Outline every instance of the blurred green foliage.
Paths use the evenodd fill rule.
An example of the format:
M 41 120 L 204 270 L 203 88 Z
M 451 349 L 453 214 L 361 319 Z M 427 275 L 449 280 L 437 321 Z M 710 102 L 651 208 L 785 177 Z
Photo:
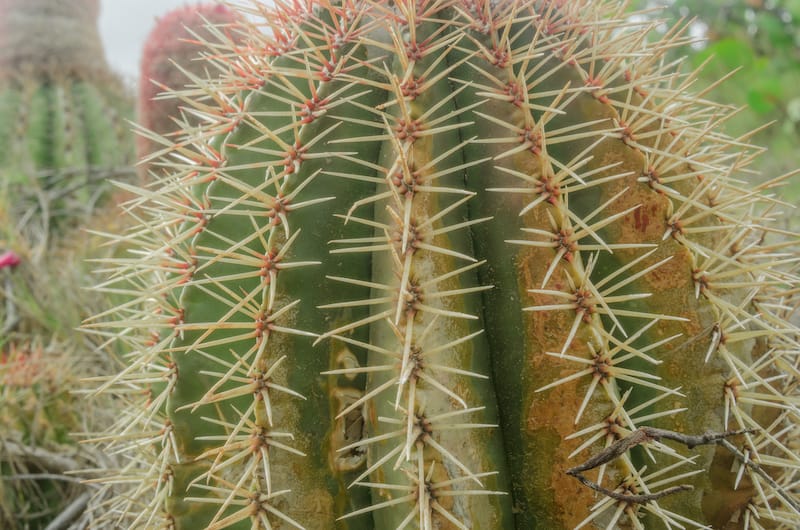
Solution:
M 751 143 L 769 148 L 768 152 L 755 161 L 753 168 L 760 171 L 764 179 L 775 177 L 800 167 L 800 0 L 634 0 L 631 9 L 646 9 L 662 6 L 663 10 L 649 12 L 646 17 L 665 20 L 664 30 L 682 19 L 689 25 L 687 31 L 698 41 L 673 49 L 671 58 L 686 56 L 684 67 L 687 71 L 709 60 L 698 79 L 706 87 L 734 70 L 738 72 L 711 92 L 710 99 L 744 108 L 730 119 L 727 133 L 737 137 L 770 122 L 775 122 L 752 137 Z M 795 178 L 781 192 L 788 202 L 800 203 L 800 178 Z M 800 226 L 800 211 L 789 212 L 794 227 Z

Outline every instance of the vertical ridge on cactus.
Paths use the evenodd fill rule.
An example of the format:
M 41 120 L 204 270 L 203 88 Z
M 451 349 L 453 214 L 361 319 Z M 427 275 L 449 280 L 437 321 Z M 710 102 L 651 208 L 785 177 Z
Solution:
M 780 201 L 770 193 L 786 176 L 755 185 L 747 167 L 759 150 L 720 131 L 730 110 L 689 93 L 694 74 L 679 74 L 663 53 L 684 39 L 676 29 L 654 44 L 647 41 L 650 26 L 629 22 L 617 1 L 345 1 L 238 5 L 242 17 L 231 31 L 246 38 L 213 43 L 207 70 L 220 75 L 176 93 L 204 123 L 175 135 L 159 163 L 169 170 L 127 206 L 142 224 L 123 237 L 137 252 L 113 263 L 116 273 L 101 289 L 129 293 L 130 301 L 86 323 L 129 350 L 130 365 L 100 387 L 130 401 L 130 413 L 98 440 L 131 455 L 129 467 L 108 479 L 109 489 L 131 481 L 105 520 L 128 527 L 216 528 L 792 528 L 798 525 L 798 328 L 792 323 L 797 289 L 792 242 L 770 242 L 786 234 L 769 224 Z M 716 433 L 698 447 L 692 435 Z

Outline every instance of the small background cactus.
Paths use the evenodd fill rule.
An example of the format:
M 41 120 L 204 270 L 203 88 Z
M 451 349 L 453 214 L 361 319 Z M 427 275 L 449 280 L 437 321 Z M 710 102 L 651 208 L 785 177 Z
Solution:
M 79 0 L 72 2 L 49 0 L 3 0 L 0 4 L 0 158 L 3 162 L 0 179 L 7 208 L 12 212 L 16 227 L 24 232 L 31 246 L 47 247 L 48 237 L 56 225 L 72 226 L 91 213 L 98 200 L 109 193 L 108 179 L 129 175 L 133 156 L 131 136 L 124 119 L 131 117 L 131 101 L 125 89 L 107 65 L 97 28 L 99 0 Z
M 20 344 L 12 343 L 4 346 L 0 352 L 0 423 L 5 431 L 0 436 L 2 447 L 0 454 L 0 520 L 3 528 L 42 528 L 57 516 L 64 507 L 81 496 L 84 490 L 77 480 L 59 476 L 62 472 L 77 471 L 81 466 L 74 458 L 76 452 L 70 434 L 80 428 L 77 404 L 70 392 L 78 383 L 70 364 L 74 362 L 73 352 L 60 350 L 61 344 L 46 345 L 39 343 Z
M 149 166 L 143 160 L 170 144 L 170 140 L 157 141 L 154 135 L 168 137 L 172 134 L 197 126 L 198 117 L 182 113 L 182 106 L 186 105 L 180 98 L 166 94 L 171 90 L 182 91 L 194 84 L 194 79 L 206 79 L 212 74 L 208 70 L 208 63 L 202 59 L 202 53 L 214 53 L 204 47 L 203 43 L 216 40 L 212 34 L 217 31 L 224 31 L 224 26 L 235 21 L 235 12 L 220 3 L 204 3 L 178 8 L 159 18 L 146 39 L 141 61 L 138 103 L 138 124 L 147 132 L 137 137 L 137 154 L 140 161 L 140 171 L 145 179 Z
M 110 479 L 108 489 L 123 488 L 105 521 L 110 525 L 181 528 L 663 528 L 795 528 L 800 522 L 798 494 L 798 345 L 796 249 L 770 221 L 782 204 L 771 193 L 788 175 L 754 183 L 746 169 L 759 149 L 720 131 L 731 110 L 690 93 L 695 74 L 680 75 L 662 56 L 684 40 L 679 29 L 648 43 L 649 24 L 629 23 L 620 3 L 608 1 L 354 1 L 281 3 L 274 11 L 254 2 L 234 31 L 247 36 L 240 44 L 217 31 L 208 62 L 211 79 L 176 95 L 205 94 L 193 106 L 203 125 L 177 136 L 163 160 L 167 172 L 131 203 L 142 224 L 120 239 L 136 246 L 136 257 L 115 261 L 116 274 L 104 289 L 129 292 L 131 299 L 87 324 L 119 339 L 131 363 L 101 386 L 131 406 L 101 442 L 130 455 L 129 465 Z

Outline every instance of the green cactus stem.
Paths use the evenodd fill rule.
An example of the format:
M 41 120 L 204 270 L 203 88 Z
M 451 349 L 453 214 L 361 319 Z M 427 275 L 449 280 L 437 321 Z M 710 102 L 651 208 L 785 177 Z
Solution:
M 23 233 L 39 241 L 52 225 L 74 224 L 75 217 L 91 211 L 91 206 L 108 191 L 105 181 L 110 177 L 120 177 L 130 172 L 127 167 L 132 161 L 132 138 L 124 119 L 130 116 L 130 103 L 123 87 L 106 63 L 97 27 L 99 4 L 97 0 L 67 2 L 52 0 L 3 0 L 0 4 L 0 172 L 2 187 L 15 211 L 14 221 L 28 227 Z
M 214 78 L 175 95 L 192 106 L 204 125 L 183 131 L 159 161 L 167 171 L 132 204 L 141 225 L 120 238 L 138 246 L 136 257 L 115 262 L 116 276 L 101 288 L 130 293 L 130 301 L 86 323 L 125 344 L 131 364 L 101 387 L 130 400 L 130 413 L 100 439 L 131 455 L 131 465 L 115 479 L 136 484 L 114 502 L 114 523 L 133 527 L 354 529 L 793 528 L 798 526 L 799 329 L 791 323 L 797 290 L 792 243 L 769 220 L 779 201 L 769 191 L 789 176 L 753 183 L 747 167 L 757 149 L 721 131 L 730 110 L 689 92 L 695 76 L 663 62 L 665 51 L 685 40 L 679 28 L 650 43 L 648 24 L 631 24 L 619 2 L 544 0 L 347 1 L 251 4 L 230 31 L 246 38 L 211 43 L 207 66 Z

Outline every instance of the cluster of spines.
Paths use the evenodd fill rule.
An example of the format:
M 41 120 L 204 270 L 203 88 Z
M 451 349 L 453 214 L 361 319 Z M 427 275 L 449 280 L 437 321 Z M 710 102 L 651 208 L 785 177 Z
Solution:
M 437 140 L 466 127 L 452 120 L 469 116 L 469 106 L 437 116 L 463 92 L 478 89 L 478 97 L 511 103 L 517 123 L 472 111 L 504 132 L 495 140 L 504 150 L 491 164 L 520 181 L 517 188 L 494 189 L 489 192 L 524 196 L 522 215 L 544 206 L 548 213 L 524 230 L 533 238 L 510 243 L 554 250 L 539 284 L 532 291 L 528 313 L 567 312 L 569 333 L 550 355 L 579 369 L 539 388 L 543 391 L 580 378 L 591 377 L 573 421 L 577 424 L 588 407 L 595 412 L 571 438 L 588 437 L 571 453 L 574 457 L 600 438 L 609 444 L 637 427 L 680 411 L 671 406 L 653 407 L 681 391 L 648 372 L 619 365 L 635 357 L 657 366 L 661 347 L 681 340 L 671 335 L 642 347 L 640 338 L 665 321 L 684 319 L 616 306 L 648 297 L 648 293 L 616 293 L 656 271 L 670 259 L 649 250 L 661 242 L 608 244 L 602 234 L 621 221 L 643 223 L 641 205 L 623 206 L 624 186 L 589 213 L 570 210 L 570 198 L 601 184 L 632 180 L 616 163 L 598 165 L 591 160 L 603 142 L 621 142 L 642 155 L 641 181 L 668 199 L 662 239 L 673 239 L 691 251 L 695 290 L 716 316 L 707 336 L 706 360 L 723 359 L 732 374 L 725 388 L 725 417 L 735 418 L 735 427 L 764 429 L 748 436 L 745 452 L 756 462 L 785 469 L 776 483 L 791 492 L 797 457 L 780 442 L 797 422 L 797 405 L 785 395 L 796 395 L 797 340 L 780 314 L 786 308 L 761 300 L 761 291 L 777 282 L 794 281 L 793 275 L 769 272 L 768 264 L 781 249 L 755 250 L 748 237 L 766 230 L 759 215 L 741 216 L 733 210 L 744 196 L 730 177 L 731 147 L 747 147 L 745 138 L 733 141 L 711 133 L 723 119 L 724 111 L 682 97 L 693 76 L 678 84 L 668 66 L 652 65 L 679 38 L 672 34 L 640 58 L 620 51 L 643 39 L 646 29 L 615 35 L 623 15 L 606 5 L 551 6 L 528 17 L 514 3 L 468 2 L 460 10 L 466 25 L 495 39 L 470 66 L 480 79 L 465 83 L 427 109 L 414 108 L 437 81 L 454 76 L 444 49 L 463 46 L 446 25 L 421 47 L 413 32 L 445 6 L 436 3 L 416 11 L 403 2 L 392 12 L 368 2 L 345 6 L 357 14 L 340 20 L 368 18 L 364 4 L 392 22 L 394 39 L 382 43 L 321 23 L 308 7 L 282 10 L 285 25 L 267 45 L 278 56 L 301 56 L 308 66 L 278 69 L 257 62 L 229 86 L 261 84 L 264 92 L 290 78 L 325 82 L 338 65 L 324 54 L 335 48 L 331 39 L 323 50 L 287 37 L 301 23 L 315 36 L 365 38 L 369 45 L 400 59 L 399 67 L 367 62 L 380 80 L 348 79 L 353 87 L 386 90 L 390 99 L 361 124 L 374 128 L 374 135 L 337 140 L 346 149 L 354 142 L 382 144 L 386 159 L 379 164 L 359 161 L 367 175 L 323 173 L 375 183 L 382 191 L 355 204 L 344 220 L 375 228 L 375 237 L 336 241 L 334 253 L 368 253 L 393 271 L 389 281 L 338 277 L 329 280 L 374 289 L 371 299 L 329 303 L 327 309 L 377 304 L 370 317 L 336 327 L 322 336 L 370 350 L 381 361 L 366 367 L 331 370 L 330 376 L 385 372 L 379 384 L 341 410 L 342 417 L 371 401 L 384 413 L 373 437 L 342 447 L 342 451 L 392 444 L 355 482 L 378 491 L 397 490 L 397 496 L 354 514 L 410 502 L 397 524 L 430 527 L 434 513 L 461 528 L 465 524 L 435 500 L 438 490 L 455 490 L 443 496 L 494 492 L 470 487 L 495 469 L 472 469 L 430 434 L 441 419 L 455 429 L 477 427 L 460 416 L 477 412 L 474 404 L 436 380 L 437 372 L 480 379 L 468 369 L 433 365 L 427 356 L 477 340 L 481 331 L 471 328 L 440 343 L 430 341 L 443 321 L 470 320 L 471 313 L 450 309 L 447 297 L 481 291 L 481 285 L 437 288 L 437 276 L 421 283 L 413 275 L 427 256 L 439 253 L 450 259 L 464 259 L 465 266 L 433 273 L 446 281 L 469 277 L 480 264 L 468 255 L 431 244 L 439 237 L 471 226 L 449 219 L 473 194 L 431 185 L 431 180 L 487 161 L 453 162 L 447 159 L 467 144 L 481 144 L 481 137 L 455 141 L 451 152 L 426 160 L 418 139 Z M 202 279 L 203 263 L 234 261 L 251 270 L 258 257 L 246 255 L 246 245 L 218 235 L 229 251 L 193 247 L 193 239 L 212 217 L 236 212 L 252 218 L 254 206 L 269 202 L 279 223 L 254 230 L 254 238 L 280 237 L 286 250 L 299 234 L 290 232 L 285 201 L 257 186 L 237 185 L 222 153 L 197 153 L 186 144 L 171 149 L 194 160 L 172 175 L 166 192 L 142 194 L 163 220 L 145 222 L 146 232 L 133 237 L 153 252 L 153 260 L 135 273 L 164 313 L 160 324 L 144 317 L 144 325 L 158 330 L 152 344 L 140 344 L 139 370 L 124 383 L 147 386 L 157 379 L 167 382 L 150 402 L 146 417 L 161 444 L 160 457 L 147 476 L 162 477 L 172 458 L 179 460 L 169 422 L 158 410 L 175 384 L 175 355 L 200 353 L 210 334 L 197 332 L 208 322 L 185 323 L 176 293 L 185 282 L 230 306 L 227 316 L 245 312 L 257 325 L 230 324 L 253 334 L 254 346 L 215 376 L 227 382 L 242 377 L 236 388 L 218 392 L 218 386 L 190 406 L 207 405 L 253 391 L 248 358 L 261 355 L 264 326 L 292 332 L 271 322 L 261 307 L 275 302 L 277 268 L 263 261 L 270 287 L 244 295 L 225 289 L 218 280 Z M 238 437 L 257 428 L 248 409 L 236 423 L 229 423 L 225 447 L 238 450 L 232 458 L 213 448 L 203 455 L 219 457 L 201 479 L 211 479 L 222 500 L 214 516 L 216 528 L 251 516 L 248 506 L 223 517 L 224 508 L 249 501 L 246 479 L 256 477 L 254 465 L 234 483 L 220 477 L 223 469 L 241 459 L 262 460 Z M 279 187 L 310 157 L 331 154 L 308 151 L 325 143 L 321 137 L 293 144 L 262 128 L 279 146 L 266 154 L 277 161 L 266 168 L 268 185 Z M 791 506 L 750 467 L 738 465 L 760 491 L 744 512 L 751 527 L 758 527 L 757 517 L 791 522 Z M 571 104 L 587 95 L 617 111 L 618 120 L 548 128 Z M 560 68 L 582 78 L 582 86 L 539 91 L 544 102 L 531 101 L 538 57 L 551 54 Z M 674 465 L 645 475 L 625 456 L 615 473 L 623 491 L 645 492 L 686 475 L 669 476 Z M 641 506 L 605 498 L 583 522 L 613 527 L 624 514 L 636 526 Z M 221 179 L 245 196 L 213 209 L 190 188 Z M 327 111 L 323 102 L 297 96 L 287 83 L 280 88 L 303 122 Z M 595 272 L 601 253 L 636 253 L 625 268 L 602 277 Z M 430 418 L 416 385 L 452 399 L 453 409 Z M 367 324 L 384 329 L 380 344 L 349 339 L 348 333 Z M 403 471 L 403 484 L 365 481 L 380 465 Z M 199 138 L 208 138 L 251 119 L 238 113 L 224 117 Z M 553 145 L 588 140 L 566 163 L 547 153 Z M 693 523 L 654 502 L 643 507 L 671 525 Z M 536 20 L 534 41 L 516 40 L 515 20 Z M 769 344 L 754 364 L 741 353 L 750 342 L 762 338 Z M 767 428 L 751 416 L 752 405 L 780 412 Z M 416 205 L 452 195 L 459 197 L 433 215 Z M 657 390 L 657 396 L 628 407 L 625 401 L 642 386 Z M 538 177 L 503 163 L 522 155 L 528 157 Z M 460 470 L 461 478 L 435 481 L 444 460 Z M 733 304 L 717 293 L 745 289 L 751 292 Z M 172 333 L 195 334 L 184 346 L 170 346 Z M 643 318 L 641 327 L 632 331 L 620 318 Z M 359 209 L 385 207 L 387 214 L 361 215 Z M 744 200 L 755 207 L 762 196 L 748 192 Z M 740 170 L 751 158 L 743 154 L 732 166 Z M 263 505 L 275 516 L 269 489 Z M 596 14 L 597 22 L 586 22 L 585 8 Z M 149 274 L 161 275 L 154 291 Z M 421 72 L 428 57 L 441 57 Z M 677 456 L 671 449 L 656 444 L 655 449 Z M 705 236 L 713 231 L 728 234 L 715 239 Z M 633 387 L 620 393 L 619 381 Z M 131 312 L 149 313 L 130 303 Z M 188 204 L 177 216 L 174 206 Z M 751 303 L 761 309 L 754 318 Z
M 599 280 L 593 272 L 597 259 L 596 253 L 620 248 L 639 249 L 648 246 L 640 244 L 607 244 L 598 234 L 602 228 L 619 220 L 637 208 L 614 210 L 616 200 L 625 190 L 599 205 L 594 211 L 577 214 L 569 208 L 569 198 L 593 186 L 621 179 L 627 175 L 616 169 L 618 162 L 589 169 L 593 151 L 612 131 L 599 129 L 598 125 L 607 120 L 556 127 L 549 125 L 586 89 L 566 87 L 561 90 L 538 90 L 536 85 L 569 66 L 577 67 L 582 58 L 579 48 L 582 40 L 565 38 L 558 26 L 569 18 L 547 17 L 532 36 L 528 28 L 516 29 L 512 26 L 519 15 L 494 11 L 490 3 L 482 3 L 467 14 L 470 25 L 478 30 L 475 45 L 481 53 L 472 65 L 477 72 L 479 94 L 498 102 L 491 115 L 480 115 L 492 128 L 487 141 L 494 144 L 501 143 L 493 159 L 496 169 L 517 179 L 515 187 L 493 188 L 489 192 L 511 194 L 521 198 L 511 203 L 521 205 L 519 216 L 525 219 L 521 230 L 534 239 L 511 240 L 507 243 L 555 251 L 551 258 L 539 262 L 540 270 L 533 274 L 539 284 L 529 292 L 535 297 L 524 310 L 536 314 L 532 318 L 558 326 L 560 321 L 568 323 L 566 336 L 551 355 L 562 360 L 566 359 L 586 368 L 541 387 L 536 391 L 544 391 L 589 375 L 591 381 L 573 419 L 577 424 L 591 401 L 594 410 L 606 403 L 622 409 L 616 381 L 620 379 L 647 386 L 651 377 L 615 366 L 627 356 L 650 357 L 629 345 L 637 334 L 622 342 L 606 329 L 601 315 L 621 329 L 617 316 L 624 311 L 614 308 L 614 304 L 641 298 L 642 294 L 614 294 L 637 276 L 616 277 L 634 268 L 639 260 L 632 261 L 615 273 Z M 566 163 L 549 154 L 556 144 L 600 137 L 597 141 L 580 150 Z M 601 515 L 611 503 L 601 503 L 579 526 Z M 535 58 L 551 54 L 560 55 L 563 60 L 535 62 Z M 620 509 L 605 523 L 610 527 L 615 525 L 624 510 Z M 589 26 L 575 28 L 575 33 L 595 34 Z M 595 47 L 587 47 L 592 55 L 604 55 Z M 633 464 L 626 462 L 626 472 L 635 474 Z M 585 449 L 597 440 L 596 436 L 578 449 Z M 646 319 L 654 319 L 656 315 L 636 314 Z M 609 343 L 615 339 L 620 347 L 612 348 Z M 527 39 L 516 39 L 527 30 Z M 622 359 L 614 359 L 619 352 L 626 354 Z M 545 101 L 531 101 L 534 94 Z M 546 71 L 547 75 L 536 75 L 539 69 Z M 559 316 L 567 311 L 566 320 Z M 545 209 L 545 215 L 534 214 Z
M 205 96 L 214 91 L 210 88 L 176 91 L 176 97 L 198 97 L 194 112 L 202 117 L 203 125 L 180 137 L 166 138 L 156 133 L 147 133 L 148 139 L 165 147 L 154 155 L 170 159 L 171 174 L 160 179 L 158 190 L 120 184 L 133 197 L 123 208 L 140 224 L 121 235 L 107 235 L 129 249 L 131 256 L 104 260 L 109 278 L 99 289 L 115 296 L 125 296 L 127 301 L 93 318 L 87 325 L 94 333 L 101 333 L 125 353 L 125 367 L 113 377 L 99 379 L 98 393 L 111 390 L 130 405 L 128 410 L 108 432 L 93 438 L 94 442 L 104 445 L 110 454 L 124 455 L 124 466 L 116 470 L 105 470 L 95 481 L 105 486 L 97 493 L 99 498 L 108 497 L 95 524 L 130 527 L 173 528 L 176 523 L 168 507 L 169 498 L 185 496 L 186 483 L 177 485 L 173 464 L 181 461 L 176 435 L 167 411 L 167 402 L 177 383 L 178 371 L 171 345 L 182 333 L 181 289 L 194 278 L 199 262 L 192 240 L 206 225 L 211 214 L 211 205 L 203 190 L 216 179 L 224 160 L 218 148 L 210 144 L 211 140 L 225 135 L 235 128 L 235 109 L 240 108 L 242 95 L 239 91 L 213 93 L 213 103 L 200 102 L 198 90 Z M 225 62 L 215 61 L 221 77 L 233 75 Z M 234 42 L 221 41 L 207 44 L 235 52 Z
M 222 115 L 212 111 L 211 123 L 192 137 L 172 143 L 152 135 L 169 147 L 164 151 L 185 161 L 182 170 L 172 163 L 172 176 L 159 182 L 160 192 L 139 191 L 143 198 L 135 206 L 150 209 L 146 229 L 130 238 L 151 253 L 147 262 L 135 262 L 135 268 L 113 282 L 154 282 L 155 287 L 122 308 L 134 314 L 117 322 L 116 326 L 153 328 L 153 340 L 135 345 L 137 357 L 128 376 L 117 377 L 111 382 L 149 386 L 156 382 L 147 372 L 158 366 L 169 365 L 155 396 L 148 399 L 148 414 L 136 418 L 156 430 L 157 437 L 134 442 L 161 446 L 144 482 L 133 497 L 149 505 L 145 513 L 160 513 L 162 524 L 183 526 L 195 515 L 185 514 L 180 522 L 170 513 L 170 503 L 210 503 L 212 507 L 204 519 L 209 528 L 222 528 L 250 519 L 254 527 L 271 528 L 280 521 L 295 527 L 303 527 L 275 504 L 290 491 L 273 486 L 274 475 L 284 487 L 295 481 L 285 472 L 270 470 L 275 451 L 304 455 L 292 446 L 293 434 L 273 427 L 275 421 L 286 420 L 285 402 L 279 419 L 272 416 L 277 393 L 300 399 L 304 397 L 275 380 L 287 380 L 285 355 L 280 355 L 280 334 L 312 335 L 304 331 L 280 325 L 279 320 L 289 318 L 301 300 L 288 301 L 280 282 L 282 270 L 319 265 L 315 262 L 286 259 L 300 232 L 293 227 L 293 212 L 328 201 L 328 196 L 301 201 L 296 195 L 320 174 L 318 170 L 297 183 L 292 176 L 301 172 L 306 161 L 327 157 L 322 140 L 330 131 L 313 122 L 342 103 L 333 96 L 330 100 L 315 100 L 342 67 L 354 65 L 347 53 L 340 56 L 332 40 L 336 32 L 309 9 L 298 7 L 289 17 L 307 32 L 328 39 L 326 48 L 307 42 L 295 42 L 291 51 L 305 58 L 298 71 L 292 59 L 283 64 L 231 65 L 232 85 L 217 95 L 232 112 Z M 217 382 L 187 403 L 170 405 L 170 395 L 180 390 L 180 362 L 172 359 L 200 356 L 210 368 L 199 373 Z M 250 98 L 273 99 L 281 111 L 240 115 L 226 92 L 254 88 Z M 201 419 L 219 433 L 207 436 L 191 431 L 178 434 L 171 418 L 195 412 L 196 408 L 216 416 Z M 185 289 L 213 300 L 225 309 L 205 322 L 186 310 Z M 253 233 L 247 237 L 216 230 L 216 221 L 227 217 L 249 219 Z M 265 156 L 266 162 L 240 163 L 226 154 L 253 151 Z M 329 13 L 346 36 L 349 24 L 359 24 L 331 6 Z M 191 468 L 197 461 L 204 468 L 178 480 L 174 470 L 182 465 Z M 239 172 L 252 171 L 266 175 L 262 182 L 246 182 L 237 178 Z M 220 135 L 227 136 L 223 150 L 215 149 L 205 142 Z M 197 443 L 208 447 L 198 454 L 185 454 L 185 446 Z M 121 508 L 128 520 L 142 508 L 133 504 Z M 238 143 L 234 135 L 243 131 L 255 132 L 254 137 Z M 237 77 L 243 68 L 252 68 L 245 87 Z M 280 126 L 261 124 L 264 115 L 283 121 Z M 209 270 L 228 266 L 229 274 L 209 274 Z M 316 113 L 305 112 L 312 99 L 317 105 Z M 154 302 L 163 317 L 152 320 Z M 276 146 L 268 151 L 256 146 L 266 142 Z M 239 473 L 228 468 L 239 463 L 245 470 Z M 218 355 L 219 348 L 230 349 L 230 356 Z M 295 513 L 307 510 L 293 501 Z M 245 284 L 252 288 L 245 292 L 236 292 Z M 159 483 L 151 500 L 153 481 Z M 324 513 L 320 525 L 328 524 Z

